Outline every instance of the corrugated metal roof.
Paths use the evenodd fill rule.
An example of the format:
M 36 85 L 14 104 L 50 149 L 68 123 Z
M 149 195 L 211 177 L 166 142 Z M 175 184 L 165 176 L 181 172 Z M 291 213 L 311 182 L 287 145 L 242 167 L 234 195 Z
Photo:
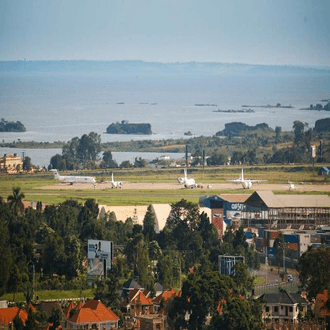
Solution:
M 330 207 L 330 197 L 327 195 L 276 195 L 277 199 L 280 200 L 284 207 Z
M 251 195 L 252 194 L 223 194 L 219 195 L 219 197 L 226 201 L 236 203 L 241 202 L 239 203 L 244 203 Z
M 330 207 L 330 197 L 327 195 L 276 195 L 271 191 L 257 191 L 252 195 L 257 194 L 260 198 L 269 208 L 290 207 Z
M 271 191 L 256 191 L 256 192 L 265 204 L 269 207 L 283 207 L 283 205 L 280 200 L 278 200 L 276 195 Z

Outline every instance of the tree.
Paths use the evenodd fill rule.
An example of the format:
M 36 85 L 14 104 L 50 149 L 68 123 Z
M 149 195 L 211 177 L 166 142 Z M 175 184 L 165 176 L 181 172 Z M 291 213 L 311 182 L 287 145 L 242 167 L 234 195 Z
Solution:
M 200 274 L 190 274 L 187 279 L 183 284 L 181 296 L 174 298 L 173 303 L 169 305 L 168 316 L 172 324 L 175 329 L 183 328 L 192 329 L 204 329 L 207 316 L 209 315 L 211 319 L 211 323 L 214 317 L 219 314 L 219 310 L 224 309 L 224 304 L 229 302 L 234 297 L 238 295 L 233 280 L 229 277 L 221 274 L 217 271 L 212 271 L 208 270 Z
M 15 294 L 19 291 L 20 287 L 21 289 L 22 279 L 19 268 L 18 267 L 16 264 L 13 264 L 10 270 L 10 277 L 8 283 L 8 290 L 11 292 L 13 292 L 13 301 L 15 301 Z
M 56 330 L 60 324 L 63 318 L 63 314 L 61 310 L 53 308 L 51 317 L 49 318 L 49 322 L 52 323 L 52 326 L 48 329 L 52 330 Z
M 277 264 L 280 265 L 282 260 L 283 260 L 285 251 L 284 252 L 285 247 L 284 240 L 284 236 L 282 232 L 279 232 L 279 234 L 277 238 L 275 239 L 274 243 L 275 255 Z
M 120 165 L 121 168 L 131 168 L 132 166 L 132 165 L 129 160 L 125 160 L 127 161 L 123 161 Z
M 143 234 L 145 237 L 145 238 L 149 240 L 149 242 L 154 240 L 156 236 L 155 230 L 156 218 L 155 214 L 152 209 L 152 205 L 149 205 L 143 221 Z
M 11 248 L 9 242 L 10 244 L 9 237 L 9 232 L 7 226 L 2 222 L 4 221 L 0 220 L 0 266 L 1 264 L 0 271 L 0 296 L 1 296 L 5 293 L 7 286 L 8 281 L 10 278 L 10 273 L 13 260 Z
M 29 157 L 25 157 L 23 163 L 23 170 L 29 171 L 32 167 L 31 158 Z
M 305 125 L 300 121 L 296 120 L 293 124 L 294 134 L 294 145 L 297 146 L 301 146 L 303 143 L 304 145 L 304 129 Z
M 69 235 L 64 238 L 65 251 L 66 257 L 67 255 L 66 261 L 65 274 L 67 279 L 71 279 L 77 276 L 77 271 L 82 268 L 81 267 L 82 262 L 83 258 L 82 251 L 82 244 L 78 237 L 75 235 Z
M 148 164 L 148 163 L 144 158 L 143 160 L 140 156 L 139 158 L 137 157 L 136 157 L 134 162 L 134 166 L 142 168 L 142 167 L 146 167 Z
M 234 297 L 228 301 L 224 306 L 223 313 L 215 315 L 212 319 L 208 330 L 226 329 L 231 330 L 243 330 L 247 329 L 254 330 L 258 330 L 263 328 L 262 319 L 261 320 L 262 311 L 260 303 L 251 299 L 247 300 L 238 297 Z
M 24 324 L 20 317 L 19 318 L 18 313 L 13 320 L 14 329 L 17 330 L 24 330 Z
M 281 142 L 281 136 L 282 130 L 281 126 L 276 126 L 275 129 L 275 143 L 277 144 Z
M 159 258 L 159 261 L 157 265 L 158 281 L 165 287 L 172 287 L 176 285 L 179 285 L 180 281 L 180 277 L 181 273 L 179 257 L 178 253 L 174 251 L 170 251 L 172 252 L 166 254 Z
M 49 169 L 66 170 L 66 160 L 59 154 L 55 154 L 57 155 L 52 156 L 50 160 L 50 165 L 48 167 Z
M 113 160 L 112 154 L 110 150 L 108 150 L 103 153 L 103 160 L 100 165 L 101 169 L 103 167 L 107 167 L 114 168 L 118 167 L 118 163 Z
M 83 168 L 87 168 L 93 166 L 101 150 L 101 140 L 100 135 L 94 132 L 90 132 L 87 136 L 85 133 L 81 138 L 75 137 L 70 141 L 63 146 L 62 151 L 62 157 L 66 162 L 66 169 L 75 169 L 82 165 Z M 56 161 L 60 159 L 57 158 Z
M 105 305 L 109 307 L 114 311 L 119 310 L 120 305 L 119 286 L 119 282 L 120 274 L 117 266 L 113 263 L 111 270 L 107 274 L 107 278 L 103 278 L 98 280 L 94 294 L 94 300 L 101 300 Z
M 9 196 L 8 197 L 8 201 L 10 206 L 14 211 L 16 215 L 20 212 L 21 213 L 22 213 L 24 209 L 23 200 L 25 197 L 25 195 L 24 194 L 20 192 L 20 187 L 14 187 L 13 190 L 13 194 Z
M 232 270 L 232 277 L 240 293 L 245 296 L 245 290 L 250 291 L 252 290 L 254 281 L 254 277 L 249 274 L 248 266 L 245 263 L 241 262 L 236 262 Z
M 317 294 L 323 292 L 324 289 L 328 288 L 330 281 L 330 248 L 321 247 L 314 249 L 310 245 L 307 250 L 300 258 L 298 264 L 299 277 L 301 285 L 301 290 L 307 291 L 307 296 L 309 300 L 315 299 Z

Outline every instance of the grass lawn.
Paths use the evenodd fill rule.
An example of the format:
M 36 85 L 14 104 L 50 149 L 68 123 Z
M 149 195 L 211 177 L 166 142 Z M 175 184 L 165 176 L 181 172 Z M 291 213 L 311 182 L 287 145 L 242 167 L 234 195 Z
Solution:
M 0 175 L 0 196 L 6 198 L 11 195 L 13 187 L 19 186 L 24 194 L 26 200 L 57 204 L 69 199 L 74 199 L 82 203 L 89 198 L 96 199 L 98 203 L 115 206 L 160 204 L 165 203 L 174 203 L 179 201 L 183 198 L 191 202 L 198 203 L 200 195 L 218 195 L 222 193 L 251 193 L 252 190 L 242 190 L 240 186 L 232 190 L 199 189 L 153 190 L 142 190 L 114 189 L 98 190 L 86 189 L 81 190 L 69 189 L 39 189 L 43 187 L 53 185 L 55 181 L 52 173 L 40 173 L 31 175 L 24 174 L 16 175 Z M 281 165 L 279 166 L 254 166 L 244 167 L 244 176 L 248 178 L 266 180 L 270 183 L 277 183 L 285 185 L 289 179 L 297 184 L 300 182 L 309 183 L 330 184 L 324 177 L 317 176 L 317 171 L 320 166 L 287 166 Z M 135 183 L 177 183 L 177 178 L 183 176 L 183 168 L 169 168 L 163 169 L 138 168 L 134 169 L 113 169 L 115 179 Z M 241 167 L 237 166 L 218 166 L 220 167 L 190 168 L 187 176 L 195 178 L 196 182 L 205 182 L 210 184 L 227 183 L 228 179 L 239 178 Z M 111 181 L 111 170 L 92 170 L 94 171 L 63 172 L 62 175 L 90 175 L 95 176 L 98 182 L 102 180 Z M 277 193 L 288 194 L 299 193 L 294 191 L 282 191 Z
M 40 301 L 56 299 L 60 300 L 61 299 L 77 299 L 85 297 L 86 298 L 93 298 L 94 294 L 92 289 L 87 289 L 82 291 L 78 290 L 62 291 L 64 290 L 44 290 L 38 291 L 35 293 L 35 297 L 37 295 Z M 14 297 L 13 293 L 8 293 L 0 297 L 0 300 L 4 300 L 13 301 Z M 20 292 L 15 294 L 15 300 L 16 302 L 21 301 L 26 301 L 22 292 Z

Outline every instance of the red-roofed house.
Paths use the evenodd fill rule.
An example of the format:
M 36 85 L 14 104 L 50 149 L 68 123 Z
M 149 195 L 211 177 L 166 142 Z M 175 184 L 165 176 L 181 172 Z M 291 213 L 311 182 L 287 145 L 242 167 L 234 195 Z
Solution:
M 118 325 L 119 317 L 110 309 L 105 306 L 101 301 L 97 300 L 88 300 L 84 306 L 68 320 L 67 325 L 68 330 L 83 329 L 97 329 L 101 330 L 106 329 L 106 330 L 113 329 L 117 329 Z
M 65 317 L 67 318 L 71 317 L 70 316 L 71 309 L 72 310 L 76 308 L 76 305 L 74 301 L 71 301 L 67 307 L 65 308 L 63 312 Z
M 316 318 L 324 318 L 330 315 L 330 312 L 325 306 L 326 301 L 329 299 L 329 290 L 324 290 L 324 292 L 320 294 L 317 294 L 314 307 L 314 314 Z
M 166 306 L 169 300 L 177 296 L 180 296 L 181 292 L 176 290 L 172 288 L 173 289 L 167 290 L 165 290 L 159 295 L 153 299 L 154 311 L 154 312 L 158 312 L 159 311 L 165 306 Z
M 151 313 L 153 304 L 151 299 L 147 298 L 142 291 L 138 289 L 133 289 L 129 294 L 124 300 L 121 305 L 121 309 L 124 311 L 130 311 L 130 315 L 133 316 L 137 316 L 143 314 L 147 314 Z
M 31 302 L 27 305 L 26 310 L 28 313 L 31 309 L 32 313 L 35 313 L 37 311 L 35 307 L 33 306 Z
M 25 323 L 28 318 L 28 313 L 24 310 L 17 307 L 7 307 L 9 308 L 4 308 L 0 309 L 0 325 L 1 327 L 6 326 L 13 322 L 14 318 L 18 315 L 18 316 L 22 321 L 24 325 Z

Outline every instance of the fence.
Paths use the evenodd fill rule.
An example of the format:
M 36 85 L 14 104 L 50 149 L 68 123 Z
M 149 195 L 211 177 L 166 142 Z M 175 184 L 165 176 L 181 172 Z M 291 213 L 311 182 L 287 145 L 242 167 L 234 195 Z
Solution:
M 299 282 L 294 282 L 290 283 L 288 282 L 284 282 L 282 283 L 266 284 L 254 287 L 254 295 L 259 296 L 263 294 L 264 293 L 277 293 L 284 289 L 288 292 L 290 293 L 294 293 L 298 292 L 298 290 Z

